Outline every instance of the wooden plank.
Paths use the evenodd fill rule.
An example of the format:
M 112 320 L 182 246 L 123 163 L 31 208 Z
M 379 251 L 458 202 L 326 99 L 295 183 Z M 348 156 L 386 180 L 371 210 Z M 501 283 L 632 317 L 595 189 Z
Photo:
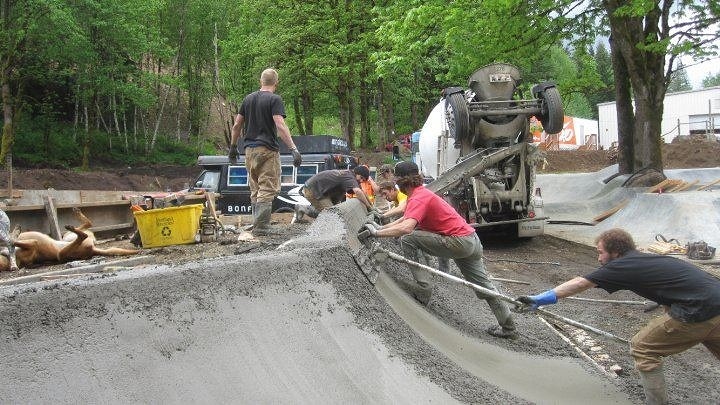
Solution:
M 687 182 L 683 185 L 671 191 L 673 192 L 677 192 L 684 191 L 688 189 L 693 186 L 699 182 L 699 180 L 695 180 L 691 182 Z
M 208 206 L 214 219 L 220 224 L 220 220 L 217 214 L 216 209 L 215 201 L 216 193 L 212 192 L 207 192 L 206 195 L 206 201 L 208 202 Z
M 654 253 L 666 255 L 671 254 L 686 254 L 686 248 L 675 243 L 657 241 L 647 246 L 646 250 Z
M 662 189 L 663 190 L 668 189 L 666 188 L 672 187 L 682 182 L 682 180 L 670 179 L 665 179 L 659 183 L 646 189 L 645 193 L 655 193 Z
M 663 192 L 670 193 L 674 192 L 677 189 L 687 184 L 686 182 L 682 181 L 681 182 L 673 185 L 668 186 L 667 188 L 663 190 Z
M 49 222 L 50 236 L 56 239 L 61 240 L 62 236 L 59 226 L 57 214 L 53 198 L 47 195 L 43 196 L 45 209 L 48 221 Z
M 101 202 L 122 200 L 123 192 L 115 191 L 108 191 L 86 190 L 79 190 L 81 204 L 82 203 L 96 203 Z
M 86 275 L 89 273 L 76 273 L 72 274 L 62 274 L 46 275 L 42 275 L 39 277 L 41 281 L 48 281 L 52 280 L 65 279 L 77 277 Z
M 68 203 L 58 204 L 57 208 L 61 209 L 78 207 L 79 208 L 91 207 L 118 206 L 125 206 L 130 207 L 130 200 L 116 200 L 114 201 L 99 201 L 95 202 L 73 203 Z
M 117 230 L 126 229 L 134 227 L 135 223 L 133 222 L 129 222 L 131 223 L 125 223 L 115 224 L 100 226 L 94 226 L 90 228 L 91 231 L 96 232 L 100 232 L 112 230 Z
M 720 179 L 718 179 L 706 185 L 702 186 L 697 189 L 697 191 L 700 191 L 705 190 L 719 183 L 720 183 Z
M 593 219 L 594 222 L 600 222 L 607 218 L 626 206 L 629 202 L 626 198 L 625 200 L 622 200 L 619 204 L 612 208 L 603 212 L 594 218 Z
M 16 199 L 22 198 L 23 194 L 23 190 L 11 190 L 3 189 L 1 190 L 0 191 L 0 198 L 18 198 Z

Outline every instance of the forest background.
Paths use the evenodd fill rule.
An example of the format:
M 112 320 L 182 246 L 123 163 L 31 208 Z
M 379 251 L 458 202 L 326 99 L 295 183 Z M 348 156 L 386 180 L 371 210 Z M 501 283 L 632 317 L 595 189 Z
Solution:
M 226 153 L 231 121 L 243 96 L 257 89 L 261 70 L 274 66 L 280 73 L 279 93 L 286 102 L 288 124 L 293 135 L 327 134 L 346 138 L 354 148 L 371 149 L 418 129 L 446 86 L 466 85 L 467 78 L 476 68 L 498 61 L 516 64 L 522 72 L 526 97 L 532 85 L 548 79 L 558 83 L 567 115 L 597 119 L 596 104 L 628 97 L 636 102 L 624 119 L 625 140 L 636 138 L 642 150 L 643 139 L 658 143 L 661 135 L 651 128 L 643 133 L 632 128 L 657 119 L 666 92 L 692 89 L 680 57 L 698 61 L 716 57 L 720 6 L 717 1 L 575 0 L 407 0 L 395 1 L 345 0 L 309 1 L 287 0 L 0 0 L 0 83 L 2 87 L 3 127 L 0 161 L 26 167 L 90 168 L 123 164 L 193 164 L 198 154 Z M 703 79 L 703 87 L 720 85 L 720 72 Z M 621 157 L 633 163 L 632 141 L 629 156 Z

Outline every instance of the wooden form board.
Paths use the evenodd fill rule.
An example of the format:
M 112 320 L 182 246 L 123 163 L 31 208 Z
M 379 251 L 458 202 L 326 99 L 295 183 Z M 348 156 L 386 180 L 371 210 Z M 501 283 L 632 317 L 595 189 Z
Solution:
M 592 220 L 595 222 L 600 222 L 609 217 L 618 211 L 626 206 L 629 202 L 626 198 L 625 200 L 623 200 L 617 205 L 612 208 L 601 213 Z
M 665 179 L 659 183 L 646 189 L 645 193 L 656 193 L 663 192 L 668 193 L 684 191 L 688 190 L 699 183 L 699 180 L 694 180 L 690 182 L 686 182 L 678 179 Z M 714 181 L 705 185 L 700 186 L 693 191 L 701 191 L 706 190 L 720 183 L 720 178 Z

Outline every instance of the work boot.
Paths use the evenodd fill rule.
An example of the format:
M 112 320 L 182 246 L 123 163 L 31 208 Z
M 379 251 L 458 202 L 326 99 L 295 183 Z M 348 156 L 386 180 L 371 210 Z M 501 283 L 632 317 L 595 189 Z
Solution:
M 518 338 L 518 334 L 516 330 L 512 329 L 503 328 L 503 327 L 499 325 L 495 325 L 487 329 L 487 333 L 493 336 L 501 338 L 509 339 L 513 339 L 513 340 Z
M 293 222 L 300 222 L 306 214 L 309 218 L 317 218 L 319 213 L 313 206 L 303 205 L 298 204 L 294 206 L 294 218 Z
M 425 287 L 417 286 L 412 291 L 413 296 L 421 305 L 426 306 L 428 305 L 432 296 L 432 287 L 430 286 Z
M 252 223 L 243 227 L 242 230 L 248 232 L 252 231 L 257 215 L 256 203 L 251 203 L 251 211 L 253 219 Z
M 270 224 L 272 209 L 272 202 L 259 202 L 255 204 L 256 214 L 252 231 L 253 235 L 258 236 L 271 235 L 280 233 L 280 230 L 273 227 Z
M 645 405 L 661 405 L 668 404 L 668 400 L 666 388 L 666 383 L 664 378 L 663 367 L 661 366 L 651 371 L 639 371 L 641 383 L 642 384 L 645 396 Z

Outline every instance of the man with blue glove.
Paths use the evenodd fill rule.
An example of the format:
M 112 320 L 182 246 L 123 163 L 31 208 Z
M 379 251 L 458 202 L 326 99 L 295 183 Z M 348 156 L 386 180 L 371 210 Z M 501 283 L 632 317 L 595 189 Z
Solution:
M 588 275 L 572 279 L 552 289 L 537 295 L 516 298 L 531 309 L 556 303 L 558 299 L 571 296 L 594 287 L 602 288 L 610 293 L 621 290 L 630 290 L 663 306 L 665 314 L 651 321 L 631 339 L 631 352 L 640 375 L 646 399 L 646 404 L 668 404 L 667 390 L 662 367 L 662 358 L 679 353 L 701 343 L 718 359 L 720 359 L 720 281 L 688 262 L 673 257 L 637 252 L 632 236 L 620 229 L 612 229 L 602 233 L 596 240 L 598 260 L 603 266 Z

